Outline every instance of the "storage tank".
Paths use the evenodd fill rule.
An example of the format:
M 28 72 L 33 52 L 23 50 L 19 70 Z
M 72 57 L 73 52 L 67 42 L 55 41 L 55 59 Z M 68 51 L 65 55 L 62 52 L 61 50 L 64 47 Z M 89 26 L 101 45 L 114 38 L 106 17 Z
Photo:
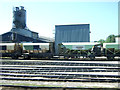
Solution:
M 74 24 L 70 25 L 56 25 L 55 28 L 55 49 L 56 55 L 58 52 L 58 44 L 59 44 L 63 42 L 90 42 L 90 25 L 88 24 Z
M 19 28 L 24 29 L 26 26 L 26 11 L 23 6 L 19 6 L 21 7 L 17 7 L 13 8 L 13 28 Z

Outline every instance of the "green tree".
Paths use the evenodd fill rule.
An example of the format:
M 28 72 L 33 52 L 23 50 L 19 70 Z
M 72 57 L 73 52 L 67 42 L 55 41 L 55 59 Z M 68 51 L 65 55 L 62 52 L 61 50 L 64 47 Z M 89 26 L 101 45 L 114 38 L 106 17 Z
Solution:
M 109 35 L 106 40 L 105 42 L 108 43 L 114 43 L 115 41 L 115 35 Z
M 102 44 L 105 43 L 105 40 L 101 39 L 98 41 L 98 42 Z

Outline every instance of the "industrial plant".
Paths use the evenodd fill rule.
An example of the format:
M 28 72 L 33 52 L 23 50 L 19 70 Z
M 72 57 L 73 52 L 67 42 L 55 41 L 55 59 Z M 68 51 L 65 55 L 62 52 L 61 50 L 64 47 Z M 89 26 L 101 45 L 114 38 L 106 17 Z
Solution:
M 90 42 L 90 24 L 79 24 L 59 25 L 55 25 L 55 39 L 40 37 L 38 32 L 32 31 L 27 27 L 26 20 L 26 12 L 25 7 L 22 6 L 18 7 L 14 7 L 13 10 L 13 17 L 12 28 L 10 31 L 0 35 L 1 40 L 0 43 L 0 56 L 1 60 L 0 71 L 1 87 L 3 88 L 5 87 L 5 90 L 36 90 L 41 89 L 50 90 L 48 89 L 55 90 L 70 90 L 77 89 L 79 90 L 88 88 L 109 88 L 119 88 L 118 84 L 120 81 L 119 69 L 120 51 L 120 46 L 119 42 L 114 43 L 110 43 Z M 6 89 L 7 86 L 8 89 Z
M 14 7 L 13 10 L 13 21 L 12 25 L 13 23 L 12 29 L 8 32 L 5 33 L 1 35 L 0 36 L 2 38 L 1 42 L 5 43 L 16 42 L 27 42 L 40 43 L 51 42 L 53 41 L 45 38 L 39 37 L 37 32 L 32 31 L 29 29 L 28 28 L 26 24 L 26 11 L 23 6 L 19 6 L 21 7 Z
M 118 43 L 101 43 L 93 42 L 92 44 L 90 41 L 90 24 L 78 24 L 60 25 L 55 25 L 55 40 L 39 37 L 38 33 L 29 29 L 28 28 L 26 22 L 26 11 L 23 6 L 19 6 L 21 7 L 14 7 L 13 10 L 13 24 L 12 29 L 8 32 L 1 35 L 2 39 L 1 42 L 2 42 L 1 46 L 2 50 L 5 50 L 5 53 L 2 51 L 2 55 L 5 57 L 7 56 L 5 55 L 15 58 L 19 58 L 17 57 L 23 56 L 27 59 L 28 58 L 37 57 L 39 58 L 48 56 L 50 58 L 55 56 L 56 55 L 60 56 L 61 55 L 67 57 L 67 58 L 72 57 L 78 57 L 82 56 L 87 58 L 88 57 L 91 59 L 95 59 L 96 56 L 104 56 L 108 58 L 109 59 L 114 59 L 115 56 L 119 56 L 120 52 L 119 50 L 120 46 L 119 47 Z M 31 54 L 30 50 L 37 50 L 37 55 L 35 51 Z M 22 44 L 21 45 L 20 47 L 19 44 L 15 44 L 18 43 Z M 6 52 L 6 50 L 8 50 L 11 52 Z M 9 43 L 15 43 L 14 45 Z M 27 56 L 26 54 L 27 52 Z M 12 47 L 14 48 L 11 48 Z M 108 49 L 110 50 L 107 50 Z M 12 50 L 14 51 L 11 51 Z

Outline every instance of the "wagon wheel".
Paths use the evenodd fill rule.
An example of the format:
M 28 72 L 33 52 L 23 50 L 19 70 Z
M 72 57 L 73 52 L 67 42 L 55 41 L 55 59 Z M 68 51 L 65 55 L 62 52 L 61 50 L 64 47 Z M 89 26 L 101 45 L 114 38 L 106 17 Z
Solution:
M 95 55 L 93 53 L 89 55 L 90 60 L 95 60 Z
M 12 59 L 18 59 L 18 55 L 16 54 L 12 54 Z
M 95 60 L 95 56 L 91 55 L 93 56 L 90 56 L 90 60 Z
M 114 60 L 114 56 L 107 56 L 107 59 L 110 60 Z
M 24 59 L 30 59 L 30 56 L 26 54 L 22 57 L 24 57 Z

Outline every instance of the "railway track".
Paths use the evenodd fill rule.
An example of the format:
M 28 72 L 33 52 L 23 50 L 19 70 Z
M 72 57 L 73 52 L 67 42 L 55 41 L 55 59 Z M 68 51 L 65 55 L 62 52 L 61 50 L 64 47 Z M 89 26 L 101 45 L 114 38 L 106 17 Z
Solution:
M 84 57 L 78 58 L 70 58 L 72 59 L 68 58 L 65 58 L 61 57 L 63 58 L 59 57 L 54 57 L 49 59 L 50 60 L 52 60 L 57 61 L 55 60 L 60 61 L 67 61 L 65 60 L 74 61 L 91 61 L 91 59 L 87 58 L 82 58 Z M 103 56 L 104 57 L 95 57 L 94 61 L 120 61 L 120 57 L 115 57 L 114 60 L 110 60 Z M 13 59 L 10 57 L 0 57 L 0 59 L 7 60 L 15 60 L 17 59 Z M 48 60 L 48 58 L 32 58 L 29 60 Z M 20 57 L 16 60 L 26 60 L 22 57 Z
M 4 81 L 11 81 L 11 80 L 15 82 L 28 81 L 32 83 L 33 82 L 39 82 L 37 81 L 46 82 L 78 82 L 76 83 L 86 82 L 91 83 L 91 84 L 95 82 L 98 83 L 106 83 L 111 84 L 112 82 L 114 86 L 114 83 L 118 83 L 120 82 L 119 67 L 119 62 L 117 61 L 80 61 L 70 61 L 66 60 L 62 61 L 52 60 L 15 60 L 4 60 L 6 59 L 2 60 L 0 67 L 1 69 L 0 79 Z M 6 85 L 5 83 L 2 85 Z

